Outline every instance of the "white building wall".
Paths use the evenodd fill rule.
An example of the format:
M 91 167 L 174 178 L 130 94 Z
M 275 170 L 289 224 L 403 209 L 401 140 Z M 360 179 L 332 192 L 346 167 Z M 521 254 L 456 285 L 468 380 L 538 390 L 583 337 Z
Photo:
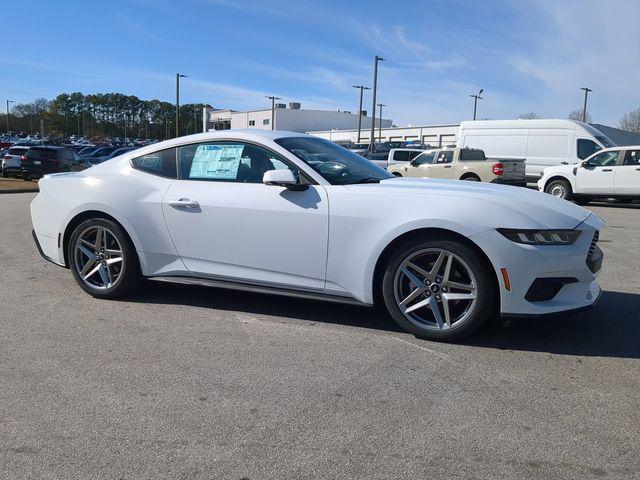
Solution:
M 437 125 L 402 127 L 383 127 L 379 137 L 379 130 L 377 125 L 375 131 L 375 139 L 383 141 L 417 141 L 435 146 L 443 146 L 455 144 L 458 138 L 459 124 L 453 124 L 451 125 Z M 334 141 L 339 142 L 356 142 L 357 138 L 357 129 L 347 129 L 343 130 L 306 131 L 309 134 Z M 362 128 L 360 139 L 361 143 L 369 143 L 370 135 L 370 122 L 369 129 Z

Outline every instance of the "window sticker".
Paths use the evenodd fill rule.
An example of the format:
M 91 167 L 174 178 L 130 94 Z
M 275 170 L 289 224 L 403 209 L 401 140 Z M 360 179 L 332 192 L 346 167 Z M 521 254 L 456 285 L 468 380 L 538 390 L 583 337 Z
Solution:
M 238 171 L 244 146 L 242 145 L 199 145 L 194 155 L 189 175 L 189 178 L 208 179 L 216 179 L 233 180 L 237 179 Z

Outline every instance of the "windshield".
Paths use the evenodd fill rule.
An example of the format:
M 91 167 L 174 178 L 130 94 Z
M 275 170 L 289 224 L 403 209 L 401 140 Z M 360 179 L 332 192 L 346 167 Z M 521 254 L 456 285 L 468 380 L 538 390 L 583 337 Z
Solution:
M 293 154 L 308 165 L 330 183 L 334 185 L 341 185 L 361 183 L 377 183 L 381 180 L 394 177 L 390 173 L 361 156 L 345 148 L 330 141 L 315 137 L 304 137 L 277 138 L 275 142 Z

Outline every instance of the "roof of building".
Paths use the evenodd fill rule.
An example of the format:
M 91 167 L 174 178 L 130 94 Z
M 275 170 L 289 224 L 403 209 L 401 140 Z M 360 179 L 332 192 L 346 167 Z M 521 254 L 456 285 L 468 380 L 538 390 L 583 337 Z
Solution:
M 591 126 L 596 129 L 603 133 L 617 145 L 621 146 L 625 146 L 640 145 L 640 134 L 638 134 L 617 128 L 599 124 L 592 123 Z

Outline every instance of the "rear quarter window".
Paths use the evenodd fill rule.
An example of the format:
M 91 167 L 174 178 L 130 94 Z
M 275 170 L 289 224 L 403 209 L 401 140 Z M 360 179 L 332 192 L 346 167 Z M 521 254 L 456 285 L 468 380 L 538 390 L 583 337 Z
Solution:
M 486 159 L 484 151 L 475 149 L 460 149 L 459 160 L 462 161 L 485 161 Z
M 151 174 L 168 178 L 177 178 L 176 151 L 178 149 L 174 148 L 158 151 L 134 158 L 131 160 L 131 164 L 134 168 Z

